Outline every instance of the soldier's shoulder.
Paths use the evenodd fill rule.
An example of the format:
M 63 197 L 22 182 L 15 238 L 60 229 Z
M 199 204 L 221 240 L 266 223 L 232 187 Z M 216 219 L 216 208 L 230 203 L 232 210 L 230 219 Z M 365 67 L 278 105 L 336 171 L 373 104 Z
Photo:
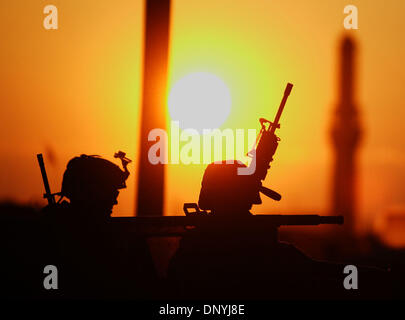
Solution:
M 41 215 L 44 220 L 51 220 L 57 218 L 63 217 L 71 211 L 71 207 L 69 202 L 65 201 L 63 201 L 60 203 L 49 205 L 48 205 L 41 210 Z

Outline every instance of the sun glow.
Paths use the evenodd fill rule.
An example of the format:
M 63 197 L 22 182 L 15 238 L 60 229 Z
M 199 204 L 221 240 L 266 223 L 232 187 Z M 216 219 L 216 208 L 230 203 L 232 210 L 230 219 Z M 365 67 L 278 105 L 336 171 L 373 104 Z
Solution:
M 219 128 L 229 116 L 231 107 L 231 96 L 228 88 L 224 82 L 219 78 L 212 74 L 204 72 L 200 72 L 187 75 L 174 84 L 170 92 L 168 101 L 169 111 L 172 120 L 179 122 L 180 129 L 195 129 L 201 133 L 203 129 L 212 129 Z

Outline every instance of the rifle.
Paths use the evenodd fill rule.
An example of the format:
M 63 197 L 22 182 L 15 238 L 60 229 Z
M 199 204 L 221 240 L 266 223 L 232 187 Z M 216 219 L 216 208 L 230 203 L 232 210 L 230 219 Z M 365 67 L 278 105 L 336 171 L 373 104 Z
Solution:
M 252 150 L 248 152 L 248 156 L 252 157 L 252 161 L 249 167 L 249 169 L 253 168 L 252 172 L 257 180 L 259 191 L 272 199 L 278 201 L 281 199 L 281 195 L 275 191 L 265 187 L 262 185 L 262 181 L 266 178 L 267 172 L 270 167 L 270 162 L 271 162 L 278 146 L 278 142 L 281 139 L 275 135 L 275 130 L 280 127 L 279 121 L 288 97 L 290 95 L 293 85 L 288 83 L 284 92 L 284 94 L 276 115 L 273 122 L 263 118 L 259 119 L 261 126 L 261 128 L 256 140 L 255 144 Z
M 50 190 L 50 188 L 44 163 L 43 156 L 42 154 L 37 154 L 37 158 L 40 168 L 43 181 L 45 190 L 45 192 L 43 195 L 43 197 L 47 199 L 49 205 L 53 205 L 56 204 L 55 195 L 60 195 L 60 193 L 56 193 L 52 194 Z

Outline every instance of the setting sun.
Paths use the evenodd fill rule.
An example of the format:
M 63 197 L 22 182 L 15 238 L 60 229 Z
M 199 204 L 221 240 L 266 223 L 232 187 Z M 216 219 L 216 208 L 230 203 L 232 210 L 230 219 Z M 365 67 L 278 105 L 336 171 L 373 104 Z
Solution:
M 212 129 L 219 128 L 229 116 L 231 107 L 231 98 L 229 90 L 225 83 L 219 78 L 212 74 L 204 72 L 200 72 L 187 75 L 174 84 L 170 92 L 168 101 L 170 116 L 173 121 L 179 121 L 179 126 L 183 129 L 194 129 L 200 132 L 204 129 Z

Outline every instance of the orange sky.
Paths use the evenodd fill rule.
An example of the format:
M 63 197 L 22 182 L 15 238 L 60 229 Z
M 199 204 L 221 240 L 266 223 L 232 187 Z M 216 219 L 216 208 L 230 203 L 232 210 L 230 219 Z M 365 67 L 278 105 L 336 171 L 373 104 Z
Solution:
M 273 118 L 287 80 L 295 85 L 282 117 L 281 142 L 273 165 L 265 184 L 284 195 L 280 204 L 266 200 L 255 212 L 301 212 L 328 213 L 331 157 L 328 133 L 332 111 L 337 100 L 337 43 L 343 33 L 344 5 L 355 4 L 359 11 L 359 29 L 348 32 L 358 41 L 358 78 L 356 98 L 361 114 L 365 133 L 359 160 L 359 209 L 365 227 L 378 215 L 394 207 L 405 207 L 405 144 L 402 124 L 405 114 L 403 93 L 405 45 L 403 41 L 405 2 L 392 0 L 380 1 L 259 0 L 253 1 L 231 0 L 173 0 L 169 77 L 169 86 L 188 73 L 200 71 L 210 72 L 221 78 L 229 87 L 233 102 L 230 116 L 221 128 L 258 128 L 258 117 Z M 0 199 L 12 199 L 23 202 L 40 200 L 43 189 L 35 154 L 44 152 L 52 190 L 59 191 L 63 171 L 68 160 L 81 153 L 98 154 L 112 160 L 113 153 L 119 149 L 126 151 L 129 157 L 137 162 L 138 116 L 140 103 L 143 38 L 143 1 L 129 0 L 102 1 L 98 0 L 78 0 L 28 1 L 17 0 L 0 2 L 1 47 L 0 56 L 0 120 Z M 204 165 L 167 165 L 166 214 L 180 214 L 183 202 L 197 201 Z M 136 166 L 130 164 L 132 174 L 128 182 L 128 189 L 121 193 L 114 215 L 129 215 L 133 213 Z M 59 10 L 59 30 L 43 29 L 43 7 L 48 4 L 54 4 Z M 55 158 L 49 162 L 50 152 Z

